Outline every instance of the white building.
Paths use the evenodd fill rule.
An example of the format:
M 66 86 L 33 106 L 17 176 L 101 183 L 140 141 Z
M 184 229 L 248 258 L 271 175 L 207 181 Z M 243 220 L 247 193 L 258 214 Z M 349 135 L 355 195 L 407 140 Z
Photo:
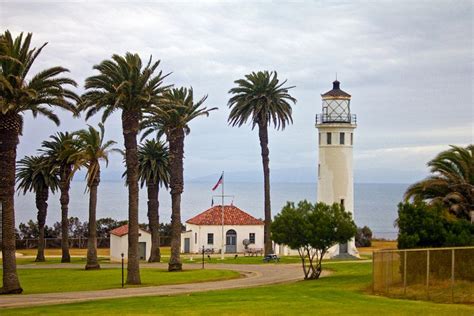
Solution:
M 224 246 L 224 253 L 239 253 L 244 252 L 245 248 L 243 241 L 247 238 L 250 243 L 247 247 L 255 249 L 264 249 L 264 225 L 263 221 L 259 220 L 235 206 L 231 205 L 226 205 L 223 207 L 219 204 L 205 211 L 186 221 L 186 231 L 181 234 L 181 252 L 186 253 L 198 253 L 202 251 L 202 246 L 206 249 L 212 249 L 215 253 L 219 253 Z
M 339 203 L 344 206 L 347 212 L 354 214 L 353 163 L 354 130 L 356 127 L 356 115 L 351 113 L 350 105 L 351 95 L 340 89 L 340 81 L 333 81 L 333 89 L 321 95 L 322 99 L 322 114 L 316 116 L 316 126 L 319 132 L 318 137 L 319 151 L 317 201 L 328 204 Z M 342 254 L 348 254 L 358 256 L 358 252 L 356 248 L 354 238 L 346 243 L 337 245 L 330 249 L 330 256 Z
M 121 261 L 121 254 L 124 253 L 124 259 L 127 260 L 128 256 L 128 223 L 115 229 L 110 232 L 110 261 Z M 146 260 L 150 257 L 151 251 L 151 235 L 149 232 L 139 228 L 139 252 L 140 260 Z

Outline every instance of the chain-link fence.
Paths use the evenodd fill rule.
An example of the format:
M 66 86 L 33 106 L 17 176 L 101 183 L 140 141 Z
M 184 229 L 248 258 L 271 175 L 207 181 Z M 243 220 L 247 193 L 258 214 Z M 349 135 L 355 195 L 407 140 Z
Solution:
M 389 296 L 414 299 L 427 300 L 446 303 L 450 302 L 474 304 L 474 247 L 456 247 L 454 248 L 436 248 L 378 251 L 373 253 L 373 292 Z

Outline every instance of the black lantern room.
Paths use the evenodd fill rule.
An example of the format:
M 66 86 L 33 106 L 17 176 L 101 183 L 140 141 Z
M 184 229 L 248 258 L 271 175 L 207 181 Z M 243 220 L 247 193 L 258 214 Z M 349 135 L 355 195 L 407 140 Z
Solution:
M 340 89 L 340 83 L 337 79 L 333 83 L 333 89 L 321 95 L 322 99 L 322 115 L 317 115 L 316 120 L 316 124 L 327 123 L 344 123 L 355 124 L 356 115 L 351 115 L 350 107 L 350 103 L 351 95 Z

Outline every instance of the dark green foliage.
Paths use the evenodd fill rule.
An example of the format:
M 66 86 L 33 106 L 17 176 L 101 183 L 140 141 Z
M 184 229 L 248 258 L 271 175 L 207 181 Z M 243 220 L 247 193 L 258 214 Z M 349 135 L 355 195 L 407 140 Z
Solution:
M 369 247 L 371 246 L 372 236 L 372 232 L 370 228 L 366 226 L 357 228 L 357 232 L 355 237 L 355 241 L 356 247 Z
M 449 210 L 452 214 L 461 219 L 471 220 L 472 212 L 474 209 L 474 145 L 470 144 L 466 148 L 453 146 L 448 150 L 441 152 L 427 164 L 432 174 L 431 176 L 410 186 L 405 193 L 405 201 L 409 201 L 412 198 L 418 198 L 431 203 L 443 203 Z
M 438 203 L 432 204 L 428 204 L 423 201 L 417 200 L 412 203 L 405 202 L 398 205 L 398 212 L 399 216 L 396 223 L 399 228 L 398 243 L 398 249 L 426 247 L 434 247 L 465 246 L 474 245 L 474 226 L 466 220 L 453 218 L 442 204 Z
M 322 269 L 322 260 L 329 248 L 339 243 L 345 243 L 356 234 L 356 225 L 352 219 L 351 214 L 347 212 L 338 204 L 329 205 L 322 203 L 313 204 L 305 200 L 299 202 L 297 206 L 292 202 L 288 202 L 282 210 L 280 214 L 276 215 L 271 227 L 273 240 L 278 243 L 287 245 L 294 249 L 298 249 L 303 266 L 305 279 L 317 279 L 321 273 Z M 315 258 L 317 263 L 313 265 Z

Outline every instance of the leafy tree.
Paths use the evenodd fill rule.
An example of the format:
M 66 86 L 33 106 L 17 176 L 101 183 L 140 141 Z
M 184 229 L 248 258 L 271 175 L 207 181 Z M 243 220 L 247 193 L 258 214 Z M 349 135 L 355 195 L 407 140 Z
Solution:
M 146 140 L 144 144 L 140 146 L 138 151 L 139 167 L 141 186 L 146 185 L 148 197 L 148 210 L 149 226 L 152 238 L 151 251 L 149 262 L 160 262 L 161 258 L 160 248 L 159 217 L 159 201 L 158 197 L 159 193 L 159 187 L 162 186 L 168 187 L 169 181 L 169 165 L 168 148 L 164 142 L 152 140 Z
M 98 219 L 96 223 L 97 227 L 97 238 L 108 238 L 109 236 L 110 231 L 116 228 L 124 225 L 128 223 L 129 222 L 125 220 L 123 221 L 117 221 L 111 218 L 100 218 L 102 219 Z
M 433 175 L 425 179 L 410 186 L 405 193 L 405 203 L 412 198 L 417 198 L 434 203 L 441 202 L 449 208 L 450 212 L 454 214 L 459 218 L 474 221 L 474 145 L 470 144 L 465 148 L 451 145 L 451 149 L 441 152 L 432 160 L 427 163 Z
M 41 150 L 48 158 L 51 164 L 56 165 L 59 169 L 59 185 L 60 193 L 61 215 L 61 220 L 62 226 L 61 231 L 62 241 L 61 239 L 62 255 L 61 262 L 70 262 L 69 244 L 68 235 L 68 208 L 70 199 L 69 194 L 70 186 L 74 173 L 80 165 L 80 163 L 77 157 L 79 150 L 74 134 L 67 132 L 59 132 L 54 135 L 49 136 L 51 140 L 43 141 Z
M 37 215 L 39 236 L 38 237 L 38 246 L 37 255 L 35 261 L 38 262 L 44 262 L 45 260 L 44 254 L 45 240 L 45 223 L 47 214 L 49 191 L 53 193 L 58 189 L 59 183 L 59 178 L 58 169 L 46 156 L 27 156 L 18 162 L 19 166 L 17 172 L 17 178 L 18 190 L 23 190 L 23 194 L 29 191 L 34 191 L 36 196 L 35 200 L 38 211 Z
M 87 168 L 87 172 L 86 176 L 88 189 L 90 194 L 89 201 L 88 243 L 86 270 L 93 269 L 100 269 L 97 256 L 97 235 L 96 218 L 97 196 L 97 192 L 100 181 L 100 161 L 103 160 L 108 164 L 108 156 L 111 151 L 120 151 L 110 147 L 117 143 L 114 141 L 104 141 L 105 130 L 103 124 L 99 124 L 99 131 L 90 125 L 88 129 L 84 129 L 74 133 L 77 137 L 77 146 L 79 149 L 74 159 L 78 161 L 78 165 L 82 165 Z
M 195 103 L 192 89 L 182 88 L 175 88 L 165 92 L 162 99 L 158 105 L 149 110 L 149 114 L 141 127 L 146 129 L 143 137 L 153 132 L 158 132 L 158 137 L 165 133 L 169 146 L 169 158 L 170 190 L 172 202 L 172 215 L 171 224 L 172 226 L 171 255 L 168 268 L 169 271 L 182 271 L 182 265 L 180 258 L 181 230 L 181 197 L 184 187 L 183 171 L 184 143 L 185 135 L 190 133 L 189 122 L 202 115 L 208 116 L 210 111 L 217 109 L 215 108 L 208 109 L 202 106 L 208 96 L 205 96 Z
M 350 213 L 344 211 L 343 207 L 335 203 L 330 206 L 323 203 L 313 204 L 305 200 L 299 202 L 297 206 L 292 202 L 288 202 L 283 208 L 280 214 L 276 215 L 272 224 L 272 238 L 277 243 L 287 245 L 293 249 L 297 249 L 301 260 L 305 279 L 318 279 L 322 270 L 322 260 L 329 248 L 339 243 L 344 243 L 356 235 L 356 227 L 353 221 Z
M 395 224 L 399 227 L 398 242 L 398 249 L 426 247 L 436 247 L 465 246 L 474 245 L 474 226 L 468 221 L 464 219 L 457 219 L 449 213 L 445 205 L 441 202 L 429 204 L 423 201 L 417 199 L 412 203 L 407 202 L 398 204 L 398 218 Z
M 22 239 L 37 239 L 39 236 L 39 228 L 38 223 L 30 219 L 26 224 L 24 223 L 20 223 L 19 226 L 19 237 Z
M 138 226 L 138 207 L 139 197 L 138 176 L 139 178 L 137 136 L 143 112 L 153 105 L 158 103 L 162 93 L 167 87 L 162 85 L 164 78 L 168 75 L 162 75 L 162 71 L 155 73 L 161 61 L 152 62 L 152 57 L 144 66 L 138 54 L 125 53 L 125 56 L 113 55 L 111 60 L 105 60 L 93 67 L 99 74 L 86 79 L 85 87 L 87 90 L 84 96 L 79 110 L 86 111 L 86 120 L 103 109 L 102 123 L 115 111 L 122 110 L 122 130 L 124 138 L 126 167 L 127 171 L 127 183 L 129 194 L 129 224 L 128 245 L 127 284 L 140 284 L 138 239 L 139 235 Z
M 292 109 L 290 103 L 296 104 L 296 99 L 291 96 L 287 91 L 294 87 L 284 87 L 286 80 L 280 83 L 276 72 L 260 71 L 246 75 L 244 79 L 239 79 L 234 82 L 238 85 L 229 91 L 233 95 L 228 102 L 228 105 L 231 109 L 228 120 L 229 124 L 239 127 L 250 121 L 253 130 L 258 125 L 264 177 L 264 209 L 265 225 L 264 232 L 265 254 L 273 253 L 270 233 L 271 217 L 270 186 L 269 152 L 268 145 L 268 126 L 273 125 L 277 130 L 285 128 L 287 124 L 292 123 Z
M 357 232 L 355 237 L 355 241 L 356 247 L 369 247 L 371 246 L 372 236 L 372 232 L 369 227 L 365 226 L 361 228 L 359 227 L 357 228 Z
M 74 103 L 80 98 L 65 86 L 77 86 L 72 79 L 60 76 L 69 70 L 62 67 L 55 67 L 42 70 L 28 79 L 30 70 L 46 43 L 38 48 L 30 48 L 32 35 L 30 32 L 25 38 L 22 33 L 14 39 L 8 29 L 0 37 L 0 200 L 3 209 L 2 230 L 3 234 L 2 244 L 3 286 L 0 290 L 0 294 L 17 294 L 23 292 L 16 272 L 15 249 L 14 195 L 15 189 L 16 150 L 23 127 L 23 113 L 31 111 L 35 118 L 40 113 L 59 125 L 59 119 L 49 107 L 58 107 L 75 112 Z

